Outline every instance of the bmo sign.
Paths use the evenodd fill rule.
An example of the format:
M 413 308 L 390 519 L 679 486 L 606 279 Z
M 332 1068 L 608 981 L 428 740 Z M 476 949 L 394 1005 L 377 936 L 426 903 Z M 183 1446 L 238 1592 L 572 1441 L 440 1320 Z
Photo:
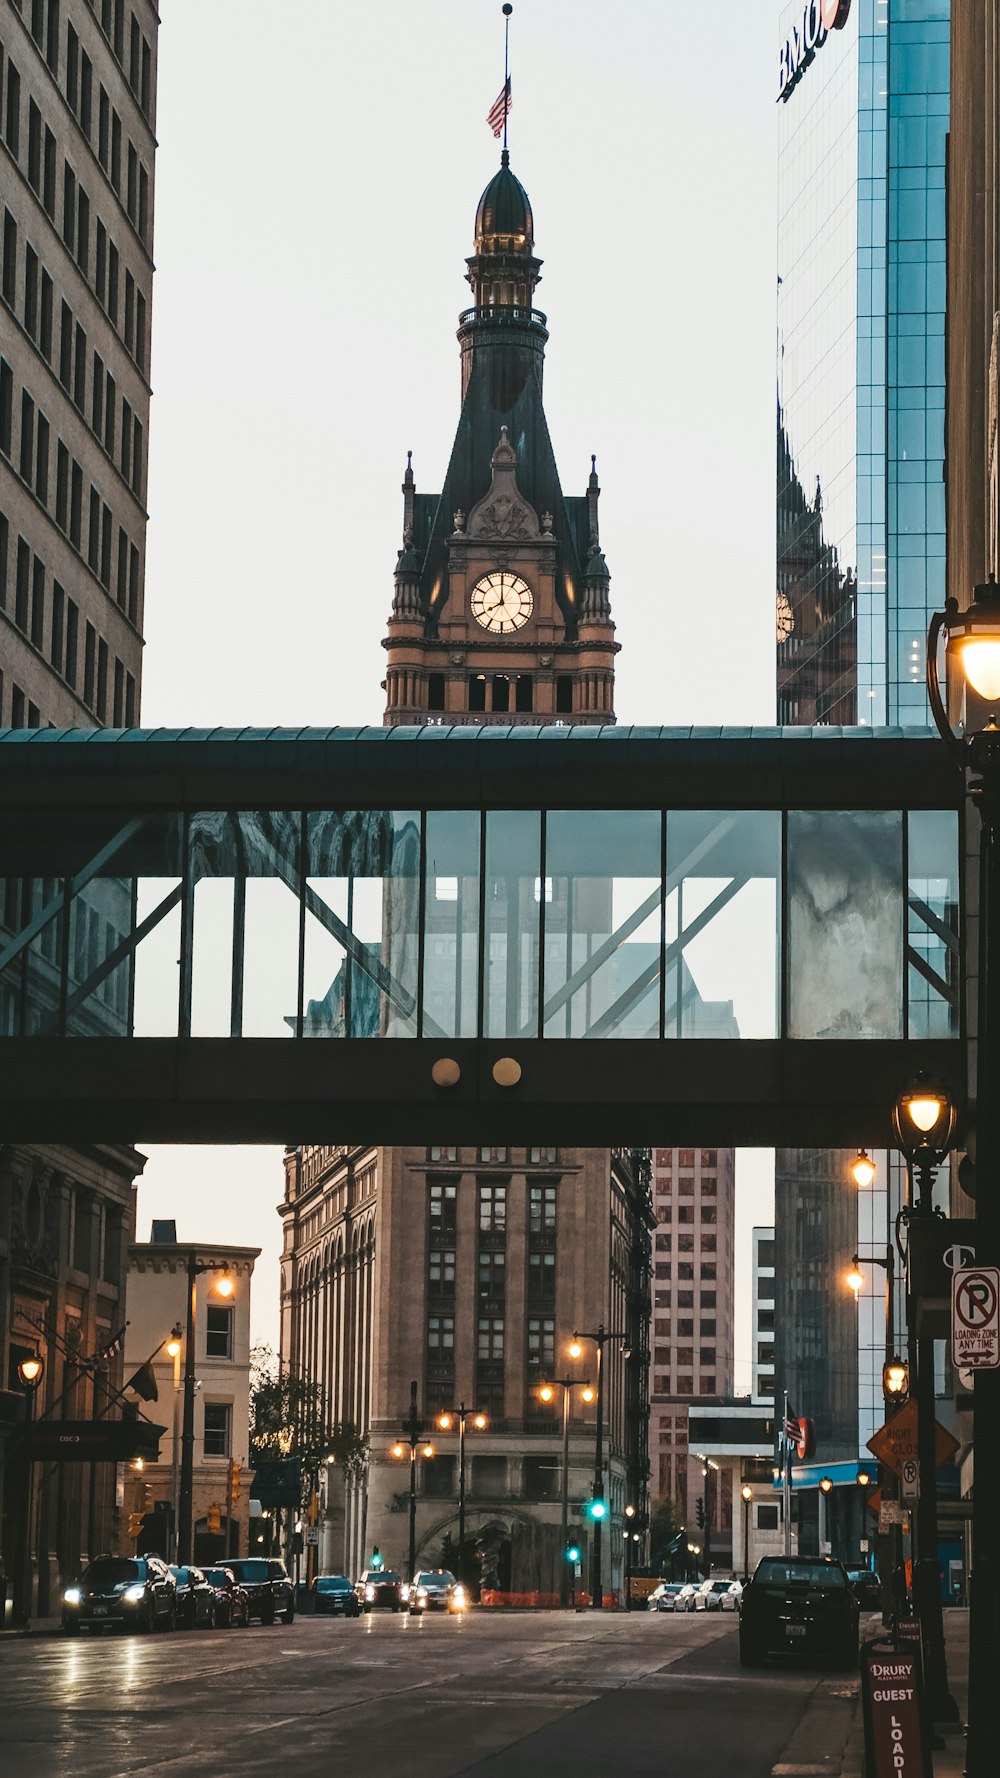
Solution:
M 778 101 L 786 101 L 818 50 L 825 44 L 831 30 L 844 29 L 850 12 L 851 0 L 807 0 L 799 16 L 797 7 L 795 20 L 786 40 L 779 50 L 778 67 Z

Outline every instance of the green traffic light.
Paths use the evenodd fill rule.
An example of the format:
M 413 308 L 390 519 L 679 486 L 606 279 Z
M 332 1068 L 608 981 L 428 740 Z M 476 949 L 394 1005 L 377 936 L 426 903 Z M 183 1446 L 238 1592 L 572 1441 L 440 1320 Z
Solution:
M 566 1548 L 566 1559 L 571 1562 L 575 1563 L 581 1561 L 581 1551 L 579 1546 L 572 1544 Z
M 590 1518 L 595 1521 L 600 1521 L 604 1519 L 607 1513 L 607 1504 L 603 1499 L 598 1497 L 591 1500 L 587 1505 L 586 1510 Z

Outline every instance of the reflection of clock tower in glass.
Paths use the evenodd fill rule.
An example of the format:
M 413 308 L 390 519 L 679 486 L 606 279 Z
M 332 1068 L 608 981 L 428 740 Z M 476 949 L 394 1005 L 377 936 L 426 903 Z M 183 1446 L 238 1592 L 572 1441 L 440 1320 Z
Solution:
M 441 494 L 418 494 L 409 458 L 404 481 L 403 538 L 396 565 L 393 607 L 387 628 L 386 725 L 427 722 L 474 724 L 614 723 L 614 640 L 609 603 L 609 573 L 599 543 L 597 475 L 593 460 L 585 494 L 567 497 L 562 491 L 542 405 L 543 357 L 547 334 L 544 315 L 531 306 L 542 263 L 534 257 L 533 218 L 526 192 L 510 170 L 505 150 L 501 166 L 480 198 L 475 225 L 475 254 L 466 262 L 475 304 L 460 317 L 462 404 L 456 437 Z

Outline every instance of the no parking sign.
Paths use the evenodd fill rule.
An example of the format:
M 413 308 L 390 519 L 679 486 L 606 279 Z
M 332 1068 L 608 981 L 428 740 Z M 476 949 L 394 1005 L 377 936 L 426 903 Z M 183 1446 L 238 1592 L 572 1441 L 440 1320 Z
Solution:
M 983 1266 L 972 1266 L 954 1270 L 952 1277 L 952 1358 L 956 1369 L 1000 1368 L 1000 1269 Z

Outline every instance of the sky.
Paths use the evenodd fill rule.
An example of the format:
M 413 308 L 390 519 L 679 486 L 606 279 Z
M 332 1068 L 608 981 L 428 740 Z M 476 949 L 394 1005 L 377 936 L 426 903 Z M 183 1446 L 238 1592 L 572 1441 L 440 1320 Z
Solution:
M 458 314 L 471 298 L 464 276 L 478 197 L 499 162 L 485 117 L 504 80 L 500 0 L 284 0 L 166 0 L 159 43 L 146 631 L 142 725 L 381 723 L 384 631 L 402 522 L 401 478 L 411 448 L 418 490 L 440 488 L 459 413 Z M 531 197 L 543 277 L 535 300 L 550 317 L 544 400 L 565 492 L 583 493 L 594 451 L 602 486 L 601 531 L 619 643 L 616 701 L 619 722 L 716 725 L 774 721 L 775 0 L 516 0 L 511 25 L 510 163 Z M 180 1238 L 260 1244 L 253 1322 L 256 1337 L 276 1345 L 281 1150 L 150 1149 L 139 1200 L 140 1238 L 153 1215 L 177 1217 Z M 738 1159 L 738 1385 L 748 1387 L 748 1227 L 770 1218 L 770 1156 L 749 1150 Z

